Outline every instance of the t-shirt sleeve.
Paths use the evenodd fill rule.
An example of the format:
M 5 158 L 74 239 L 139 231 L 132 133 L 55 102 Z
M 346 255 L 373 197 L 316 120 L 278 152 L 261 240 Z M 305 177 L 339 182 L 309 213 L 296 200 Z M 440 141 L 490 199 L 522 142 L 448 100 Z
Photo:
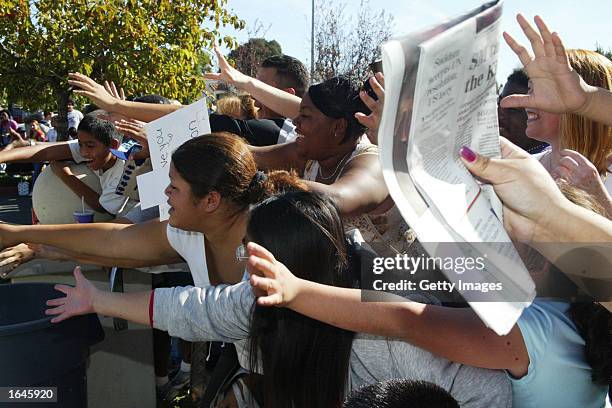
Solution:
M 277 144 L 281 128 L 274 120 L 264 119 L 256 119 L 246 120 L 234 119 L 226 115 L 210 114 L 210 121 L 211 129 L 214 133 L 223 131 L 236 134 L 246 139 L 248 143 L 254 146 L 267 146 Z
M 81 156 L 78 140 L 71 140 L 67 142 L 67 143 L 70 149 L 71 154 L 73 159 L 76 163 L 80 163 L 86 160 L 85 159 L 82 155 Z
M 535 375 L 535 371 L 539 364 L 539 361 L 546 352 L 548 342 L 553 331 L 553 323 L 549 314 L 536 303 L 534 303 L 524 310 L 517 323 L 524 341 L 529 357 L 528 373 L 520 379 L 512 381 L 520 381 L 525 382 L 530 380 Z
M 480 368 L 464 365 L 460 365 L 449 392 L 458 402 L 461 407 L 469 408 L 484 407 L 497 407 L 512 408 L 512 390 L 510 381 L 503 371 Z
M 215 341 L 232 342 L 248 339 L 252 307 L 255 301 L 254 295 L 248 282 L 242 282 L 235 285 L 228 285 L 210 286 L 206 288 L 190 287 L 160 288 L 155 290 L 153 310 L 153 327 L 166 331 L 171 335 L 190 341 Z

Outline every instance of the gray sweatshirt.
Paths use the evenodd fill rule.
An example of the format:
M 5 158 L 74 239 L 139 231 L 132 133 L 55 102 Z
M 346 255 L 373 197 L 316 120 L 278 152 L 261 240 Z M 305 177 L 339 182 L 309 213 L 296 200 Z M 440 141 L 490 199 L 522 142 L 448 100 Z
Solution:
M 461 407 L 512 407 L 511 386 L 506 375 L 501 371 L 478 368 L 454 363 L 405 342 L 372 336 L 356 335 L 353 342 L 349 366 L 349 391 L 370 384 L 394 378 L 429 381 L 447 390 L 459 403 Z M 155 290 L 153 316 L 154 327 L 189 341 L 221 341 L 235 343 L 241 364 L 249 361 L 244 347 L 249 334 L 250 320 L 255 297 L 248 282 L 242 282 L 235 285 L 222 285 L 205 288 L 190 287 L 163 288 Z

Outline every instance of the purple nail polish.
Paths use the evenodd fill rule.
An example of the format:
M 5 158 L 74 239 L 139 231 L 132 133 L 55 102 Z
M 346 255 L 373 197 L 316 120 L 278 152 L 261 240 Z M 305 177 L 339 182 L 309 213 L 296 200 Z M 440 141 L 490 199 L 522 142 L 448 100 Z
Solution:
M 466 146 L 463 146 L 460 150 L 460 154 L 466 161 L 470 162 L 470 163 L 475 161 L 477 157 L 476 153 Z

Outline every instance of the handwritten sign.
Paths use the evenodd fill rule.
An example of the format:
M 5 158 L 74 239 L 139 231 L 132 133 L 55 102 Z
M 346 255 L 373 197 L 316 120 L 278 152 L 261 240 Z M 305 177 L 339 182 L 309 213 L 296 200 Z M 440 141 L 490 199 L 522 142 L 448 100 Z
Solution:
M 161 211 L 162 207 L 167 207 L 163 192 L 169 183 L 169 171 L 172 154 L 174 150 L 187 141 L 195 137 L 206 134 L 211 133 L 207 106 L 204 98 L 192 104 L 145 125 L 153 171 L 137 177 L 139 193 L 148 199 L 141 201 L 142 208 L 148 208 L 156 205 L 160 206 L 160 219 L 164 220 L 168 218 L 168 211 Z

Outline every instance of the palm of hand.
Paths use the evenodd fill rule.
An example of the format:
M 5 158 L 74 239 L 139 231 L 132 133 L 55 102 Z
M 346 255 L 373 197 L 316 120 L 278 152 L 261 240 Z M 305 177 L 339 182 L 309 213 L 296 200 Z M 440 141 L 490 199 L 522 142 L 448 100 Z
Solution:
M 535 60 L 525 67 L 531 81 L 533 89 L 532 94 L 534 103 L 534 107 L 551 111 L 560 112 L 572 112 L 578 110 L 585 104 L 586 100 L 581 87 L 580 78 L 576 72 L 572 70 L 567 64 L 560 63 L 557 58 L 546 56 Z

